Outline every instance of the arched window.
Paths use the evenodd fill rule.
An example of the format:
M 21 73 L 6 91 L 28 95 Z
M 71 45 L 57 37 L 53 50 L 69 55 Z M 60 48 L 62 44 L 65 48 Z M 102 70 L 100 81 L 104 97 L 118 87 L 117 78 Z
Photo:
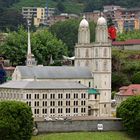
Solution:
M 107 48 L 104 48 L 104 57 L 108 56 L 107 55 Z
M 78 57 L 80 57 L 80 49 L 78 49 Z
M 103 66 L 104 64 L 103 69 L 105 71 L 107 71 L 107 61 L 105 59 Z
M 96 48 L 95 51 L 95 57 L 98 57 L 98 48 Z
M 98 61 L 96 59 L 95 64 L 95 69 L 97 72 L 98 68 Z
M 88 49 L 86 49 L 86 53 L 85 56 L 88 57 L 89 57 L 89 53 Z

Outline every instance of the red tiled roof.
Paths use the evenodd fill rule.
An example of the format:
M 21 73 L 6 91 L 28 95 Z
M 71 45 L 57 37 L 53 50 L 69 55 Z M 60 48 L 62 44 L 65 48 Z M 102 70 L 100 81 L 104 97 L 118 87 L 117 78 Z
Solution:
M 120 88 L 121 92 L 117 93 L 118 95 L 131 96 L 135 95 L 140 94 L 140 84 L 132 84 L 128 86 L 127 85 L 127 89 L 126 86 L 124 86 Z M 123 90 L 125 91 L 122 91 Z
M 128 39 L 130 40 L 122 41 L 116 41 L 112 42 L 112 46 L 116 46 L 127 45 L 139 45 L 140 43 L 140 39 Z

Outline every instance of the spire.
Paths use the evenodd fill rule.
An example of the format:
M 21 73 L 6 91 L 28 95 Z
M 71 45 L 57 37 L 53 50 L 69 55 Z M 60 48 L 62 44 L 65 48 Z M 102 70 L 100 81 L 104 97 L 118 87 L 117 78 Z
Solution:
M 30 34 L 30 28 L 28 23 L 28 51 L 27 55 L 30 55 L 31 53 L 31 47 Z
M 28 22 L 28 44 L 27 57 L 26 64 L 27 66 L 31 66 L 36 65 L 36 62 L 34 56 L 31 52 L 31 46 L 30 33 L 30 29 L 29 20 Z

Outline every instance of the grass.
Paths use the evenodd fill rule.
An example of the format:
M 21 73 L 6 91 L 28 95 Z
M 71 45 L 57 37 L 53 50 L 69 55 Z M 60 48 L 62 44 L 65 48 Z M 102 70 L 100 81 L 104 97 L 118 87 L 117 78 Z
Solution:
M 31 139 L 33 140 L 133 140 L 133 139 L 129 137 L 123 132 L 76 132 L 72 133 L 57 133 L 47 134 L 35 136 Z

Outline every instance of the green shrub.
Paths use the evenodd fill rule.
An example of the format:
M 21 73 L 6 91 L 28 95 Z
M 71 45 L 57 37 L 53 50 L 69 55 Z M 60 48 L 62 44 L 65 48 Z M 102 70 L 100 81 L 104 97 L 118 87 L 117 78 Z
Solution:
M 29 140 L 31 139 L 33 124 L 32 112 L 31 109 L 26 103 L 14 101 L 1 101 L 0 104 L 0 140 Z
M 140 84 L 140 71 L 136 73 L 132 76 L 132 80 L 131 80 L 133 84 Z
M 140 96 L 132 96 L 134 97 L 129 97 L 127 100 L 123 101 L 117 109 L 117 117 L 122 118 L 123 124 L 125 129 L 127 130 L 128 134 L 134 135 L 136 136 L 140 135 Z

